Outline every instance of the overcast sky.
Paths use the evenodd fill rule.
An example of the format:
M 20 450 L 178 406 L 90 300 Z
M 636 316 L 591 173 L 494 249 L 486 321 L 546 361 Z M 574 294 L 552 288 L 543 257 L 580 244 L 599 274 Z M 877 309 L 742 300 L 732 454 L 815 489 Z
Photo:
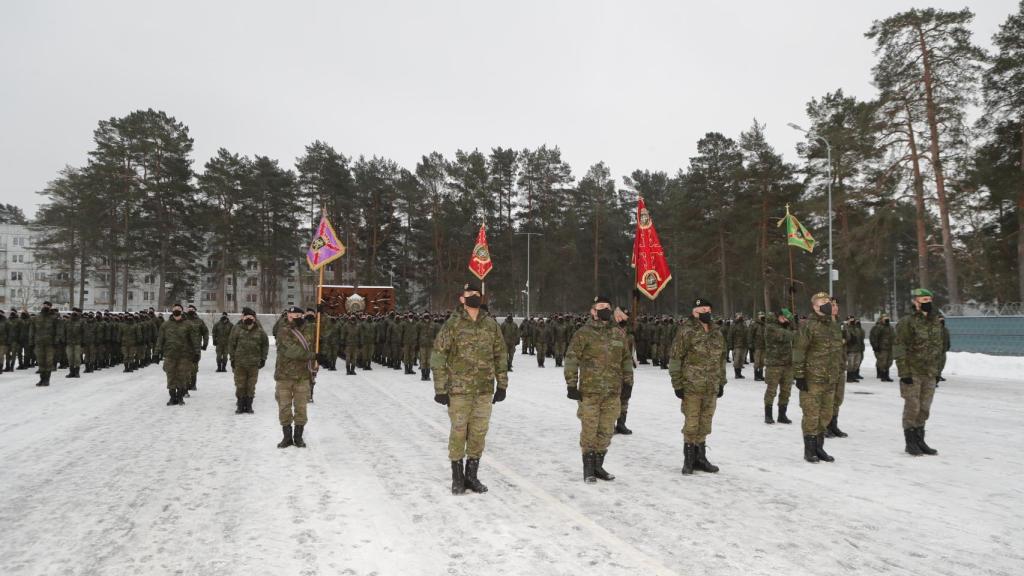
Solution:
M 768 139 L 793 162 L 798 135 L 786 122 L 806 123 L 806 101 L 838 88 L 862 98 L 871 98 L 872 43 L 862 36 L 873 21 L 911 7 L 963 8 L 965 2 L 884 0 L 832 1 L 524 1 L 237 1 L 5 1 L 0 18 L 0 202 L 19 204 L 31 217 L 42 198 L 36 194 L 65 165 L 84 165 L 97 121 L 150 107 L 166 111 L 191 127 L 197 170 L 221 146 L 237 153 L 270 155 L 289 168 L 312 140 L 323 139 L 348 156 L 382 154 L 411 169 L 421 156 L 435 150 L 450 156 L 456 149 L 558 145 L 579 178 L 593 162 L 606 161 L 618 179 L 636 169 L 675 171 L 686 166 L 698 139 L 711 130 L 735 137 L 756 119 L 767 124 Z M 1017 0 L 973 1 L 975 41 L 987 48 L 996 29 L 1017 6 Z

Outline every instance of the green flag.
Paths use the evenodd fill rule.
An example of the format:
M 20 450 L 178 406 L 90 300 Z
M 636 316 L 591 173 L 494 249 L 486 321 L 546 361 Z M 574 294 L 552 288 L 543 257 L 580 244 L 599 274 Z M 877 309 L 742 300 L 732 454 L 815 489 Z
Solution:
M 816 242 L 810 233 L 789 211 L 789 207 L 787 204 L 785 217 L 778 222 L 777 226 L 781 226 L 784 221 L 786 225 L 787 241 L 788 245 L 794 246 L 805 250 L 812 253 Z

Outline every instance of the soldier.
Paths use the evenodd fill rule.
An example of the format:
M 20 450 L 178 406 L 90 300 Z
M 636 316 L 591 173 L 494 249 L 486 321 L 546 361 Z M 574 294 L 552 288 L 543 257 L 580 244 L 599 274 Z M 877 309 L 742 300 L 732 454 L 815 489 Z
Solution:
M 212 330 L 212 342 L 215 348 L 217 367 L 216 372 L 227 372 L 229 338 L 232 332 L 233 326 L 226 312 L 222 312 L 220 319 L 214 326 Z
M 120 339 L 122 355 L 124 366 L 123 372 L 132 372 L 135 370 L 134 359 L 134 350 L 136 343 L 136 330 L 133 321 L 132 315 L 126 315 L 124 321 L 120 326 Z
M 615 476 L 604 470 L 603 465 L 613 434 L 615 423 L 621 412 L 620 398 L 624 386 L 632 386 L 633 380 L 632 358 L 624 330 L 613 322 L 614 313 L 609 298 L 598 296 L 594 300 L 590 310 L 591 320 L 574 334 L 569 345 L 563 372 L 567 388 L 567 398 L 577 401 L 577 416 L 581 422 L 580 445 L 582 453 L 584 482 L 596 483 L 597 479 L 612 481 Z
M 742 372 L 743 366 L 744 368 L 748 349 L 748 333 L 742 313 L 736 315 L 730 334 L 731 338 L 733 366 L 736 379 L 744 379 Z
M 440 324 L 432 319 L 429 313 L 423 313 L 419 329 L 418 358 L 421 376 L 421 381 L 430 381 L 430 356 L 432 356 L 434 341 L 440 330 Z
M 96 356 L 97 323 L 92 312 L 87 312 L 85 316 L 82 329 L 82 345 L 85 361 L 85 372 L 90 373 L 95 370 Z
M 50 375 L 54 368 L 55 354 L 55 347 L 57 343 L 57 325 L 58 321 L 56 313 L 52 309 L 49 301 L 43 303 L 40 314 L 32 318 L 29 327 L 29 335 L 28 339 L 29 345 L 33 350 L 39 366 L 40 381 L 35 385 L 40 386 L 49 386 Z
M 534 343 L 536 347 L 536 355 L 538 366 L 543 368 L 553 334 L 551 328 L 550 319 L 539 319 L 533 331 L 534 335 Z
M 794 333 L 792 326 L 794 319 L 792 312 L 783 307 L 777 314 L 774 322 L 766 322 L 763 332 L 765 344 L 763 349 L 764 353 L 766 391 L 764 396 L 765 424 L 773 424 L 773 406 L 777 392 L 779 397 L 778 412 L 778 423 L 790 424 L 787 414 L 787 410 L 793 382 L 793 364 L 792 353 Z
M 204 321 L 198 317 L 196 306 L 189 304 L 187 314 L 187 320 L 199 336 L 201 341 L 201 350 L 205 351 L 209 343 L 209 330 Z M 189 385 L 185 393 L 185 397 L 189 397 L 189 390 L 193 391 L 197 390 L 197 381 L 198 365 L 201 358 L 201 353 L 196 356 Z
M 167 405 L 184 405 L 184 398 L 191 380 L 193 366 L 200 354 L 201 338 L 191 323 L 185 319 L 181 303 L 175 303 L 172 308 L 171 320 L 162 324 L 156 346 L 158 353 L 163 357 L 163 369 L 166 375 L 167 385 L 170 398 Z
M 844 338 L 847 362 L 847 383 L 854 383 L 860 381 L 859 368 L 863 360 L 864 344 L 864 333 L 855 317 L 849 316 L 844 327 Z
M 505 400 L 508 383 L 506 364 L 507 353 L 498 323 L 480 308 L 482 291 L 479 281 L 472 279 L 464 285 L 460 301 L 462 308 L 453 313 L 441 329 L 435 342 L 430 364 L 434 372 L 434 402 L 447 406 L 451 425 L 449 440 L 449 458 L 452 470 L 452 494 L 462 494 L 467 489 L 477 493 L 486 493 L 487 487 L 479 481 L 477 475 L 488 429 L 493 404 Z M 468 456 L 464 469 L 462 458 Z
M 308 403 L 314 403 L 314 392 L 316 381 L 316 374 L 321 366 L 320 360 L 324 355 L 321 353 L 317 355 L 316 349 L 319 341 L 317 339 L 317 310 L 311 307 L 307 307 L 303 316 L 302 331 L 307 337 L 307 340 L 312 348 L 316 356 L 313 363 L 314 369 L 309 381 L 309 394 Z
M 321 311 L 320 348 L 326 362 L 326 368 L 330 371 L 336 371 L 336 367 L 337 359 L 340 353 L 340 332 L 336 329 L 339 323 L 338 319 L 330 314 Z
M 359 324 L 360 339 L 362 343 L 362 348 L 360 354 L 361 367 L 365 370 L 372 370 L 372 363 L 374 356 L 376 347 L 377 335 L 380 329 L 380 325 L 377 319 L 372 318 L 364 313 L 361 317 Z
M 764 312 L 759 312 L 756 322 L 753 323 L 750 330 L 750 345 L 753 350 L 754 378 L 755 381 L 765 381 L 764 371 L 765 365 L 765 340 L 766 318 Z
M 826 428 L 832 420 L 837 387 L 842 383 L 845 363 L 842 333 L 833 316 L 833 305 L 827 293 L 819 292 L 811 298 L 813 316 L 799 330 L 793 346 L 793 366 L 796 385 L 800 393 L 800 405 L 803 413 L 802 428 L 804 439 L 804 457 L 807 462 L 816 462 L 820 461 L 833 462 L 834 458 L 824 451 L 824 441 Z
M 364 343 L 362 339 L 363 330 L 355 314 L 350 314 L 346 322 L 339 322 L 338 329 L 341 334 L 339 340 L 344 343 L 345 356 L 346 362 L 346 375 L 355 375 L 356 366 L 360 363 L 360 355 Z
M 897 326 L 894 349 L 894 355 L 900 380 L 900 393 L 905 402 L 902 420 L 907 453 L 916 456 L 924 454 L 933 455 L 938 453 L 925 443 L 925 425 L 928 419 L 938 377 L 943 347 L 942 326 L 938 320 L 938 314 L 934 306 L 932 292 L 922 287 L 912 291 L 912 300 L 915 310 L 912 315 L 901 320 Z
M 669 362 L 669 373 L 675 394 L 681 401 L 681 410 L 684 415 L 684 462 L 681 474 L 690 475 L 696 469 L 711 473 L 719 472 L 719 468 L 706 459 L 706 439 L 712 430 L 712 422 L 718 399 L 724 395 L 726 351 L 725 338 L 712 320 L 712 304 L 705 299 L 697 298 L 693 304 L 691 316 L 678 332 L 672 344 Z
M 64 323 L 64 340 L 66 348 L 66 356 L 68 360 L 69 371 L 65 378 L 80 378 L 80 367 L 82 359 L 82 350 L 84 335 L 84 323 L 81 319 L 81 310 L 78 308 L 73 308 L 70 320 Z
M 937 381 L 945 381 L 942 375 L 947 359 L 947 354 L 951 347 L 951 338 L 950 333 L 946 325 L 944 316 L 939 315 L 939 321 L 942 327 L 943 342 L 941 358 L 939 363 Z M 939 387 L 937 383 L 935 387 Z
M 309 314 L 304 315 L 301 307 L 293 306 L 287 310 L 287 322 L 279 328 L 277 335 L 277 358 L 274 376 L 276 384 L 275 395 L 279 409 L 279 421 L 282 427 L 283 439 L 277 446 L 282 449 L 293 445 L 302 448 L 306 447 L 303 437 L 304 428 L 308 421 L 307 406 L 311 393 L 311 385 L 317 371 L 317 362 L 314 339 L 313 327 L 308 320 Z
M 420 331 L 423 323 L 417 321 L 411 311 L 407 316 L 402 335 L 402 357 L 405 369 L 404 373 L 408 375 L 415 374 L 413 366 L 417 359 L 417 354 L 419 347 Z
M 11 369 L 11 362 L 8 355 L 10 336 L 9 323 L 3 310 L 0 308 L 0 374 Z
M 506 345 L 507 351 L 507 371 L 512 372 L 512 363 L 514 356 L 516 346 L 519 340 L 519 328 L 515 323 L 511 314 L 509 314 L 501 326 L 502 335 Z
M 632 394 L 633 386 L 632 382 L 628 384 L 623 384 L 620 396 L 620 412 L 613 431 L 616 434 L 631 435 L 632 431 L 626 426 L 626 422 L 628 411 L 628 405 Z M 626 332 L 626 339 L 627 347 L 633 369 L 637 369 L 637 362 L 633 361 L 634 355 L 636 349 L 635 338 L 632 332 L 632 325 L 629 320 L 629 315 L 616 307 L 615 315 L 619 328 Z
M 839 380 L 836 385 L 834 395 L 832 417 L 826 428 L 825 436 L 829 438 L 845 438 L 849 435 L 838 428 L 838 419 L 840 408 L 844 401 L 845 395 L 845 384 L 849 378 L 844 377 Z M 841 363 L 844 369 L 848 370 L 847 340 L 839 320 L 839 301 L 837 297 L 831 297 L 833 322 L 840 327 L 840 331 L 843 337 L 843 352 L 841 355 Z
M 242 321 L 233 326 L 225 344 L 225 351 L 229 356 L 236 389 L 236 414 L 253 413 L 252 407 L 259 370 L 265 366 L 269 348 L 269 338 L 256 320 L 256 314 L 253 309 L 246 307 L 242 311 Z
M 888 315 L 883 313 L 880 317 L 878 322 L 872 327 L 869 337 L 869 341 L 876 359 L 876 372 L 879 379 L 884 382 L 892 382 L 890 375 L 890 371 L 892 363 L 892 355 L 895 332 L 890 323 L 890 319 Z
M 17 370 L 28 369 L 31 365 L 28 347 L 29 343 L 28 337 L 30 316 L 28 312 L 23 310 L 19 315 L 12 308 L 12 325 L 11 329 L 14 354 L 17 359 Z

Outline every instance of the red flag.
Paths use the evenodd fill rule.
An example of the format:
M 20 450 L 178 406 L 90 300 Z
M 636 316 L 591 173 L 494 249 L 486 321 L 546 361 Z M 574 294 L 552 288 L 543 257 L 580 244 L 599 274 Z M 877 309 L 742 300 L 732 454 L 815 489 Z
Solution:
M 479 231 L 475 246 L 474 246 L 469 263 L 469 269 L 478 279 L 483 280 L 493 267 L 486 238 L 485 226 L 482 224 Z
M 637 226 L 631 264 L 635 269 L 635 284 L 638 290 L 652 300 L 656 298 L 664 288 L 672 277 L 666 261 L 663 249 L 649 213 L 642 198 L 639 197 L 637 211 Z

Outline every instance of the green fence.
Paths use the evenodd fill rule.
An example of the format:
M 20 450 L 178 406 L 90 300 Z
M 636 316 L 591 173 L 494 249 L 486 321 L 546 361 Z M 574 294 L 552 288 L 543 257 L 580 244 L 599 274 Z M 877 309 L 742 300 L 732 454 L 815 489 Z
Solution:
M 1024 356 L 1024 316 L 974 317 L 966 317 L 946 316 L 946 325 L 950 332 L 951 351 L 977 352 L 994 355 L 1011 356 Z

